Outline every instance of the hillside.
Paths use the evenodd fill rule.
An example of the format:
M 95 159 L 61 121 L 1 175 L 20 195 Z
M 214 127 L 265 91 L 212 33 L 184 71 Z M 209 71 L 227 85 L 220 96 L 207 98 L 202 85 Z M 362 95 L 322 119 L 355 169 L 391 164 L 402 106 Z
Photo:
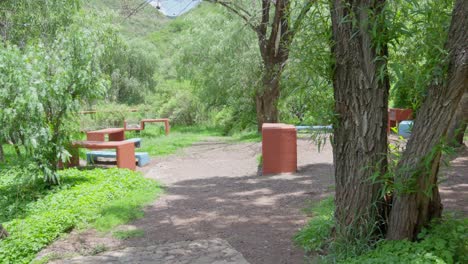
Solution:
M 171 20 L 157 11 L 158 10 L 149 4 L 145 4 L 140 0 L 91 0 L 84 3 L 84 7 L 91 10 L 95 10 L 101 13 L 110 15 L 113 20 L 112 22 L 118 27 L 123 36 L 129 40 L 133 40 L 137 38 L 144 38 L 150 34 L 161 29 Z

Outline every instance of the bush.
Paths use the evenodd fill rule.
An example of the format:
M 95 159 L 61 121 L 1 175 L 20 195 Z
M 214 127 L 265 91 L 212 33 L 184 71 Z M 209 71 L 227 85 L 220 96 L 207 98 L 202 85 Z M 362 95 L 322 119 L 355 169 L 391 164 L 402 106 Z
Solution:
M 334 224 L 334 220 L 333 216 L 334 210 L 333 198 L 327 198 L 318 204 L 312 207 L 310 211 L 313 217 L 304 228 L 299 231 L 294 238 L 295 242 L 307 252 L 321 255 L 328 254 L 322 258 L 323 262 L 342 263 L 456 263 L 468 263 L 468 219 L 456 219 L 448 215 L 443 219 L 432 223 L 429 228 L 422 231 L 419 236 L 420 241 L 412 242 L 406 240 L 400 241 L 394 241 L 382 240 L 376 243 L 375 247 L 358 256 L 350 256 L 342 258 L 347 255 L 340 251 L 344 245 L 336 245 L 331 236 Z
M 434 222 L 429 229 L 424 230 L 419 236 L 421 240 L 417 242 L 411 242 L 406 240 L 400 241 L 388 241 L 384 240 L 377 244 L 375 249 L 358 257 L 346 259 L 343 263 L 468 263 L 468 219 L 457 219 L 449 218 L 442 221 Z
M 294 238 L 295 242 L 305 250 L 306 252 L 317 251 L 321 250 L 325 245 L 330 236 L 333 225 L 334 201 L 333 197 L 330 197 L 313 206 L 308 210 L 313 217 L 304 228 L 299 231 Z
M 77 226 L 84 226 L 101 218 L 114 219 L 119 217 L 125 221 L 131 220 L 128 215 L 139 215 L 124 213 L 114 214 L 116 206 L 124 210 L 133 211 L 144 203 L 153 200 L 161 190 L 156 182 L 143 178 L 140 174 L 127 170 L 118 169 L 81 171 L 74 169 L 60 171 L 62 186 L 49 187 L 28 181 L 23 181 L 26 177 L 18 178 L 9 171 L 0 173 L 0 188 L 2 195 L 0 199 L 0 220 L 11 235 L 7 238 L 0 241 L 0 263 L 28 263 L 34 258 L 35 254 L 50 243 L 61 234 L 68 231 Z M 114 221 L 116 225 L 123 221 Z

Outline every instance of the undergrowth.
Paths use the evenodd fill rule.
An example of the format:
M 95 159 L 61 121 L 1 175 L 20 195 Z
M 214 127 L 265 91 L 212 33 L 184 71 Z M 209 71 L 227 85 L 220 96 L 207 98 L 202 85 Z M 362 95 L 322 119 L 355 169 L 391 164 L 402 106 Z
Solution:
M 377 242 L 375 247 L 360 255 L 344 254 L 340 252 L 346 245 L 336 245 L 332 237 L 332 229 L 334 225 L 334 220 L 333 216 L 334 210 L 333 197 L 323 200 L 319 204 L 314 205 L 307 209 L 308 214 L 312 216 L 307 225 L 297 233 L 294 239 L 296 244 L 303 248 L 309 255 L 314 257 L 314 262 L 329 263 L 416 263 L 424 264 L 428 263 L 468 263 L 468 219 L 459 219 L 455 218 L 450 215 L 444 215 L 443 219 L 437 221 L 433 221 L 429 228 L 422 231 L 418 237 L 418 241 L 412 242 L 406 240 L 400 241 L 394 241 L 382 240 Z
M 104 170 L 100 169 L 82 171 L 74 169 L 65 170 L 60 172 L 62 185 L 51 187 L 28 180 L 27 171 L 18 168 L 0 172 L 0 219 L 10 236 L 0 241 L 0 263 L 29 263 L 39 251 L 50 243 L 61 234 L 67 232 L 76 227 L 95 227 L 99 230 L 107 230 L 113 226 L 133 219 L 142 216 L 141 208 L 144 203 L 151 201 L 161 192 L 161 188 L 156 182 L 144 178 L 141 174 L 127 170 L 115 169 Z

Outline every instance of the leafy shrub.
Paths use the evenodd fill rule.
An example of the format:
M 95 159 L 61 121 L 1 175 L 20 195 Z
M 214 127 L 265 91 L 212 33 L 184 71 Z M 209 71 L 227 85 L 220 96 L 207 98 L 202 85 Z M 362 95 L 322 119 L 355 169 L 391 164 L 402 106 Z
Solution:
M 357 257 L 344 260 L 343 263 L 468 263 L 468 219 L 457 219 L 449 218 L 442 221 L 433 223 L 430 228 L 420 233 L 419 237 L 420 241 L 416 242 L 411 242 L 406 240 L 400 241 L 388 241 L 384 240 L 379 243 L 375 249 L 367 253 Z
M 319 251 L 326 243 L 330 236 L 333 225 L 334 201 L 333 197 L 330 197 L 313 206 L 310 210 L 312 217 L 308 224 L 298 232 L 294 238 L 295 242 L 300 246 L 307 252 L 314 251 Z
M 400 241 L 394 241 L 382 240 L 377 242 L 375 247 L 358 256 L 349 256 L 343 259 L 341 249 L 341 245 L 337 246 L 331 237 L 334 220 L 333 216 L 334 210 L 333 198 L 327 198 L 318 204 L 312 207 L 310 211 L 313 217 L 304 228 L 299 231 L 294 238 L 295 242 L 308 253 L 329 254 L 322 257 L 323 262 L 342 263 L 456 263 L 468 263 L 468 219 L 456 219 L 450 216 L 438 221 L 433 222 L 429 228 L 422 231 L 419 236 L 419 240 L 415 242 L 411 242 L 406 240 Z
M 117 200 L 122 207 L 128 206 L 124 202 L 130 199 L 133 208 L 153 199 L 160 189 L 156 182 L 143 178 L 140 174 L 127 170 L 114 169 L 104 170 L 98 169 L 87 171 L 81 171 L 74 169 L 60 171 L 62 185 L 53 187 L 49 189 L 44 186 L 29 184 L 25 182 L 18 182 L 18 178 L 11 174 L 0 173 L 0 189 L 4 195 L 0 198 L 0 204 L 3 208 L 0 212 L 0 220 L 11 235 L 7 238 L 0 241 L 0 263 L 28 263 L 34 258 L 35 254 L 61 234 L 68 231 L 77 226 L 85 225 L 103 217 L 108 217 L 110 207 L 115 206 Z M 7 210 L 3 210 L 5 205 L 9 205 Z

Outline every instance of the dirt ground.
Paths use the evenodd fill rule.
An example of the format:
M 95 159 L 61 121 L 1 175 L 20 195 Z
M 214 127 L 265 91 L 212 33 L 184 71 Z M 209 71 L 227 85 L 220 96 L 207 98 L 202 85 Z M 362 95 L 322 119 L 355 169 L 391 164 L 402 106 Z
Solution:
M 108 234 L 99 234 L 95 231 L 75 232 L 57 241 L 38 255 L 43 256 L 52 252 L 68 255 L 85 255 L 99 253 L 96 248 L 107 251 L 131 247 L 144 247 L 175 242 L 192 241 L 203 239 L 221 239 L 226 241 L 252 264 L 293 263 L 303 263 L 304 253 L 294 245 L 291 239 L 298 229 L 305 225 L 307 218 L 302 209 L 312 202 L 316 202 L 333 193 L 333 171 L 331 146 L 328 144 L 319 152 L 314 144 L 308 139 L 298 139 L 298 161 L 299 171 L 294 174 L 259 176 L 257 158 L 261 151 L 261 143 L 228 143 L 219 139 L 213 138 L 208 141 L 196 144 L 168 157 L 154 159 L 151 164 L 142 170 L 146 177 L 155 179 L 166 186 L 165 195 L 145 208 L 145 217 L 120 228 L 125 229 L 142 229 L 146 234 L 142 237 L 119 240 Z M 468 152 L 465 147 L 459 158 L 452 160 L 452 167 L 442 170 L 447 179 L 441 187 L 441 193 L 445 207 L 449 210 L 460 210 L 467 216 L 468 208 L 467 202 L 468 188 L 467 176 L 468 168 Z

